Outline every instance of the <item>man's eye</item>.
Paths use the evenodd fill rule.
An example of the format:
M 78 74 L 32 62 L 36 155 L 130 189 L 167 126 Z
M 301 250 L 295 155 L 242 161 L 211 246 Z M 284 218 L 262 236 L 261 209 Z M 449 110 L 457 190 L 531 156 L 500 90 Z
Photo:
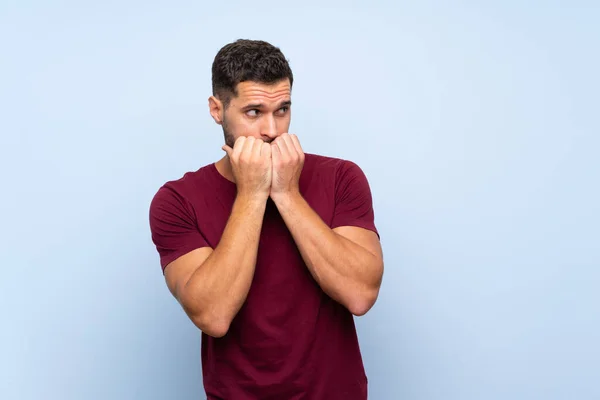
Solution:
M 287 112 L 289 109 L 289 107 L 283 107 L 279 109 L 279 113 L 282 114 L 288 113 Z
M 258 110 L 254 109 L 253 110 L 249 110 L 245 113 L 249 116 L 253 117 L 258 116 Z

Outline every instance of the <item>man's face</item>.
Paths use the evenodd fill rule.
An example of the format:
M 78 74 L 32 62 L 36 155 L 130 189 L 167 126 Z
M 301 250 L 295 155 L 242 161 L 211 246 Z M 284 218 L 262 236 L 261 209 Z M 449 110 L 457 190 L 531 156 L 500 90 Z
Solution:
M 236 139 L 242 136 L 259 138 L 268 143 L 272 141 L 281 134 L 288 132 L 291 119 L 291 89 L 289 80 L 285 79 L 274 84 L 266 84 L 248 81 L 239 83 L 237 87 L 237 96 L 232 98 L 226 110 L 221 109 L 216 112 L 211 105 L 211 113 L 217 122 L 222 124 L 226 144 L 232 148 Z M 220 119 L 214 117 L 220 114 Z

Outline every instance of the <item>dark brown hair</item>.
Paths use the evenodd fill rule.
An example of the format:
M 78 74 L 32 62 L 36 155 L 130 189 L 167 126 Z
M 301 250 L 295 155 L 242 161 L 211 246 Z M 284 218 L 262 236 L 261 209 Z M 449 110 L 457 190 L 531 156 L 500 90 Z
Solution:
M 237 96 L 236 86 L 241 82 L 248 81 L 270 84 L 288 78 L 291 86 L 293 82 L 293 74 L 287 61 L 280 49 L 265 41 L 240 39 L 222 47 L 217 54 L 212 65 L 212 87 L 213 95 L 219 98 L 227 109 L 232 96 Z

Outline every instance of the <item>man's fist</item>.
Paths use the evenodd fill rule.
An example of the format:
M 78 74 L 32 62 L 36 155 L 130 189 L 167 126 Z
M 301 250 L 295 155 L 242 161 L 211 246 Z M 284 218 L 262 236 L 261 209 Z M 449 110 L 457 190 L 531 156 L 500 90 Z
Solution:
M 273 166 L 272 173 L 271 196 L 299 193 L 299 179 L 303 168 L 305 156 L 296 135 L 285 133 L 278 137 L 271 143 L 272 163 Z
M 237 186 L 238 194 L 253 197 L 260 196 L 268 199 L 272 178 L 271 146 L 260 139 L 241 136 L 235 141 L 233 149 L 227 145 L 223 145 L 222 149 L 227 152 L 230 162 L 235 181 Z

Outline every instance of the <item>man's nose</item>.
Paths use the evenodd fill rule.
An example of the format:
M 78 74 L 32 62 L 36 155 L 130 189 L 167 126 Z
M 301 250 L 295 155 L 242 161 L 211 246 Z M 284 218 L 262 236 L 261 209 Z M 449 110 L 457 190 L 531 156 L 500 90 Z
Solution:
M 277 129 L 276 122 L 274 117 L 267 117 L 269 118 L 264 118 L 262 127 L 261 128 L 261 135 L 264 137 L 269 139 L 269 141 L 275 139 L 277 136 Z

